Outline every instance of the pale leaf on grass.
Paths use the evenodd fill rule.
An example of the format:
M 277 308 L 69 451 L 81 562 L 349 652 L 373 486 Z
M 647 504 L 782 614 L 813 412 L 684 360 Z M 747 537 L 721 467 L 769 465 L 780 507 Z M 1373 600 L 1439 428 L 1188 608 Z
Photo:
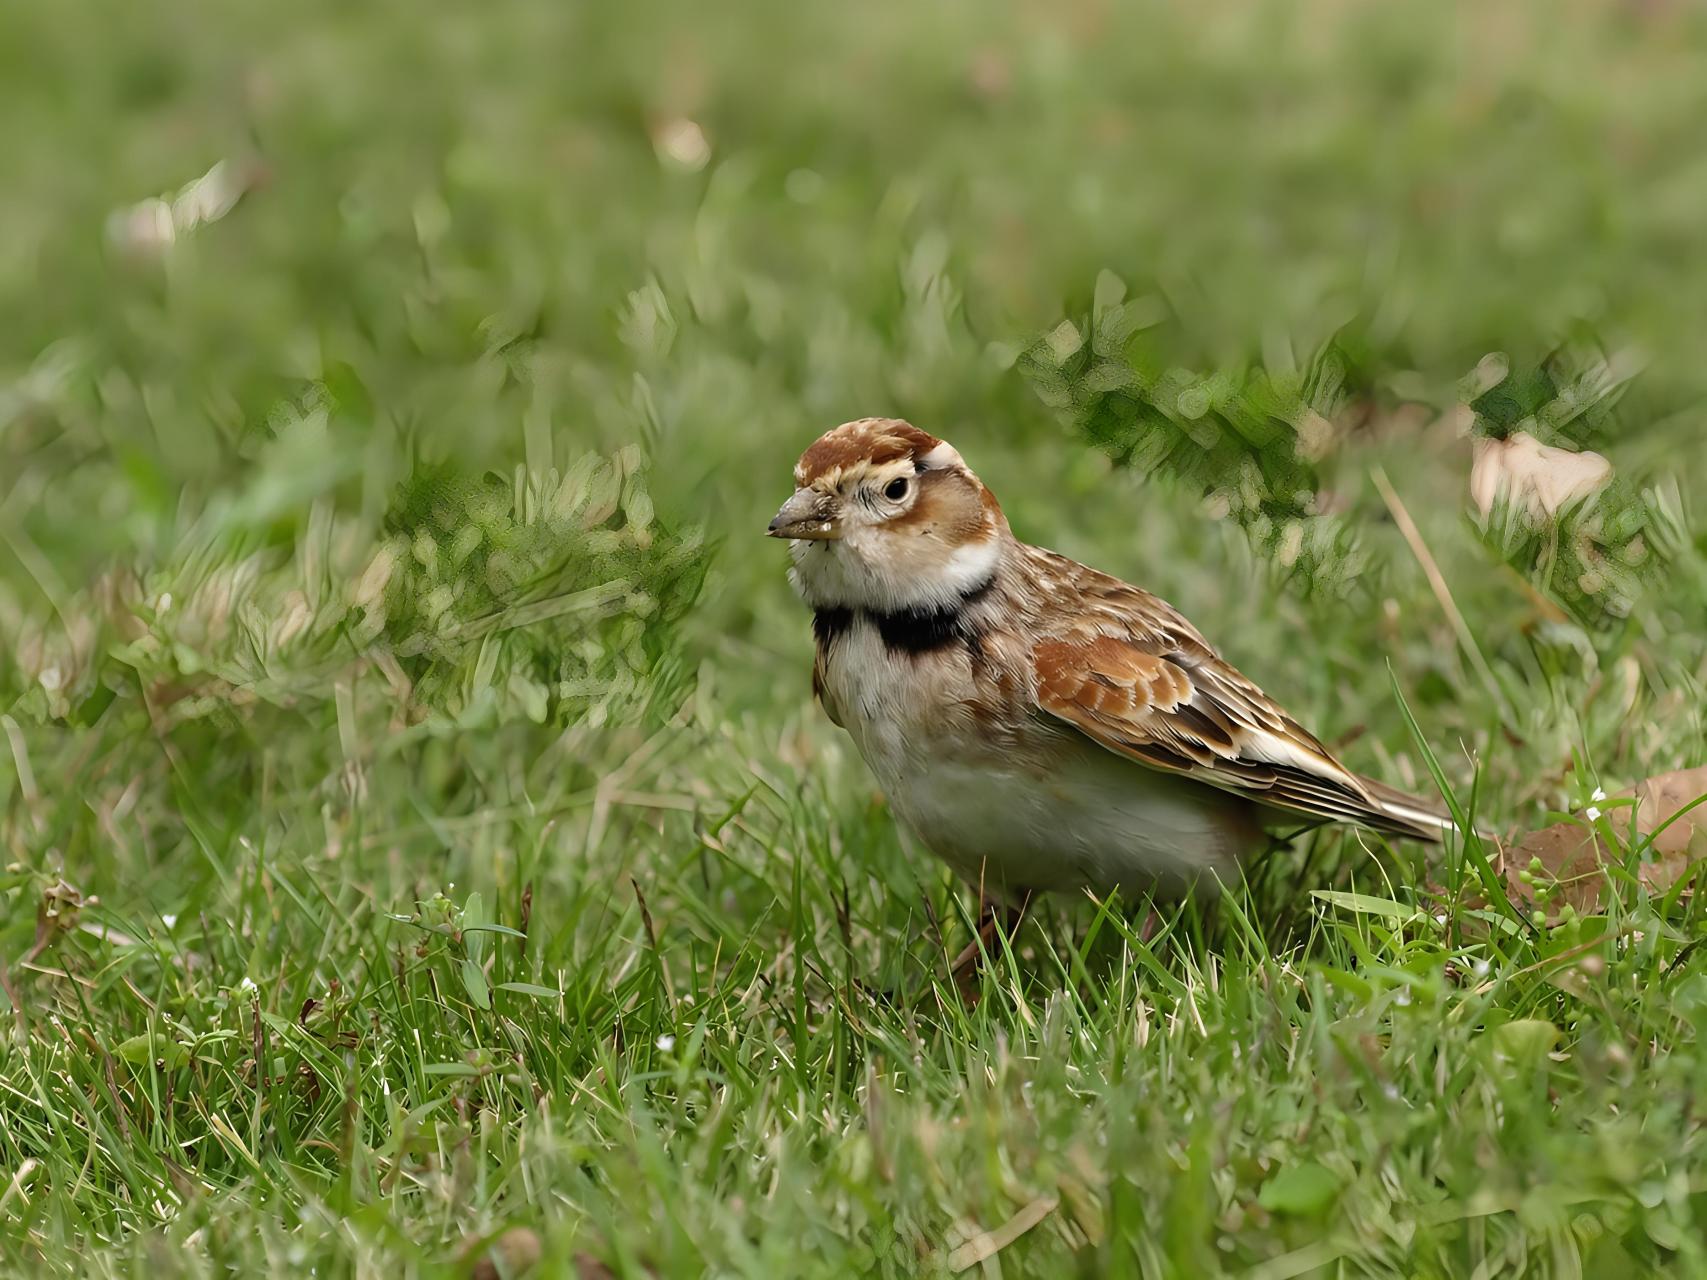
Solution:
M 1484 519 L 1502 497 L 1534 518 L 1551 517 L 1598 491 L 1612 476 L 1612 465 L 1603 455 L 1590 451 L 1581 452 L 1545 445 L 1526 432 L 1518 431 L 1503 439 L 1479 438 L 1474 442 L 1474 458 L 1469 484 L 1472 501 Z

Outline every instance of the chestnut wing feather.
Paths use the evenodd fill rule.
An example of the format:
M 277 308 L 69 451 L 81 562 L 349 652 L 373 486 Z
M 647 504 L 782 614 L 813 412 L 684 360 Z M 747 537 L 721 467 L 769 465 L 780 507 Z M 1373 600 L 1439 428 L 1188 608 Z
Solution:
M 1386 811 L 1356 776 L 1337 762 L 1323 745 L 1265 697 L 1253 684 L 1215 656 L 1189 628 L 1176 636 L 1161 627 L 1141 635 L 1079 634 L 1045 639 L 1035 646 L 1032 657 L 1039 706 L 1106 748 L 1146 766 L 1183 775 L 1267 805 L 1320 818 L 1352 822 L 1401 834 L 1416 834 L 1416 826 Z

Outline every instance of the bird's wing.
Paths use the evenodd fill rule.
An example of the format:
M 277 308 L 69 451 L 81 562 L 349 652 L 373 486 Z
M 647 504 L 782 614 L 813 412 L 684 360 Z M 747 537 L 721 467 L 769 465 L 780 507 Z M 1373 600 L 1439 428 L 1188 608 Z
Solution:
M 1032 661 L 1038 706 L 1109 750 L 1152 768 L 1176 773 L 1276 808 L 1420 838 L 1437 839 L 1441 823 L 1425 802 L 1410 800 L 1404 808 L 1385 801 L 1367 782 L 1341 765 L 1325 746 L 1217 654 L 1185 620 L 1157 598 L 1120 583 L 1124 592 L 1105 591 L 1072 629 L 1043 639 L 1033 648 Z

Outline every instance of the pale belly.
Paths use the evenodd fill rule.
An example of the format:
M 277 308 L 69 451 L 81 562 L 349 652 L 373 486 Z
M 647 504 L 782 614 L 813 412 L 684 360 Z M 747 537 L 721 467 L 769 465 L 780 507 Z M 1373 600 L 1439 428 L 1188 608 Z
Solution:
M 1156 889 L 1171 894 L 1190 889 L 1210 873 L 1232 880 L 1240 859 L 1261 845 L 1261 832 L 1247 803 L 1195 784 L 1162 776 L 1093 746 L 1084 751 L 1065 750 L 1057 768 L 1045 774 L 940 758 L 899 778 L 879 778 L 899 818 L 970 883 L 985 885 L 1013 898 L 1029 891 L 1090 890 L 1100 896 L 1120 888 L 1128 899 Z
M 1263 833 L 1250 803 L 1208 787 L 1142 767 L 1097 745 L 1070 728 L 1041 718 L 1028 723 L 1017 746 L 1001 751 L 980 741 L 969 718 L 919 716 L 916 709 L 932 701 L 924 689 L 908 687 L 907 673 L 868 648 L 874 637 L 850 636 L 827 674 L 847 728 L 901 822 L 971 884 L 983 886 L 994 897 L 1016 898 L 1030 891 L 1092 891 L 1100 896 L 1119 889 L 1128 900 L 1152 891 L 1176 894 L 1220 877 L 1231 882 L 1240 860 L 1263 845 Z M 855 679 L 860 658 L 886 667 L 886 680 Z

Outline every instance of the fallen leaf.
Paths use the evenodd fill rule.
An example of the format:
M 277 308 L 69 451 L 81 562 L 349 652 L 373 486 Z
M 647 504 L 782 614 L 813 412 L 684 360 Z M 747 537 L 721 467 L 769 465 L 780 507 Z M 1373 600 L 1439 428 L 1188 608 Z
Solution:
M 110 243 L 127 254 L 157 258 L 180 238 L 200 226 L 219 220 L 228 214 L 244 196 L 264 183 L 268 175 L 260 164 L 220 161 L 199 178 L 194 179 L 169 198 L 152 197 L 113 212 L 107 220 L 106 233 Z
M 1612 477 L 1612 464 L 1602 455 L 1589 451 L 1578 452 L 1546 445 L 1519 430 L 1504 439 L 1478 438 L 1474 444 L 1474 458 L 1469 484 L 1471 498 L 1481 516 L 1487 517 L 1501 496 L 1533 517 L 1550 517 L 1597 491 Z
M 1598 825 L 1566 822 L 1530 833 L 1505 851 L 1503 868 L 1507 887 L 1516 901 L 1536 902 L 1534 879 L 1553 884 L 1550 905 L 1556 908 L 1569 905 L 1582 914 L 1598 911 L 1606 883 L 1603 867 L 1623 862 L 1627 850 L 1609 840 Z M 1654 776 L 1616 795 L 1636 798 L 1635 823 L 1638 836 L 1655 836 L 1645 850 L 1636 875 L 1649 888 L 1660 893 L 1677 883 L 1695 863 L 1707 859 L 1707 803 L 1696 804 L 1707 792 L 1707 766 Z M 1610 810 L 1611 827 L 1622 834 L 1628 823 L 1628 809 Z
M 1696 768 L 1657 775 L 1637 785 L 1634 793 L 1638 799 L 1637 826 L 1645 835 L 1654 832 L 1675 815 L 1680 815 L 1653 839 L 1653 850 L 1660 855 L 1686 855 L 1693 851 L 1695 861 L 1707 856 L 1707 802 L 1697 805 L 1697 801 L 1707 797 L 1707 765 Z

